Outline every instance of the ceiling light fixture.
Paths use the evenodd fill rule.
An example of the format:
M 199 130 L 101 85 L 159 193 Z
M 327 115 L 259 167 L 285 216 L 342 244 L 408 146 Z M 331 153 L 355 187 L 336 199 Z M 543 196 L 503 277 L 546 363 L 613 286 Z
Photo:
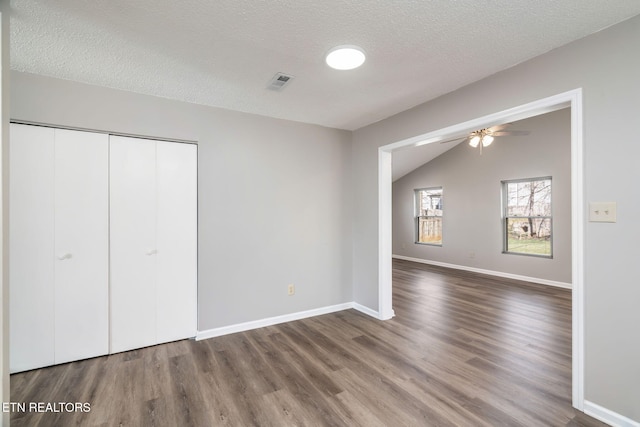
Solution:
M 469 145 L 474 148 L 480 146 L 480 152 L 482 155 L 482 148 L 489 146 L 493 142 L 494 138 L 490 129 L 483 129 L 473 132 L 470 136 L 469 141 Z
M 351 70 L 360 67 L 365 61 L 366 57 L 363 49 L 357 46 L 351 45 L 341 45 L 343 46 L 338 46 L 330 50 L 327 54 L 325 60 L 330 67 L 339 70 Z
M 460 140 L 460 137 L 451 139 L 450 140 L 440 141 L 441 144 L 448 143 L 454 141 L 460 142 L 467 141 L 469 145 L 473 148 L 479 147 L 481 155 L 484 147 L 491 145 L 495 137 L 506 136 L 522 136 L 529 135 L 531 131 L 517 130 L 504 130 L 511 124 L 509 123 L 501 125 L 498 125 L 470 132 L 467 136 Z
M 478 145 L 481 139 L 482 138 L 478 135 L 475 135 L 471 137 L 469 141 L 469 145 L 474 148 L 476 148 Z
M 482 137 L 482 145 L 485 147 L 489 146 L 493 141 L 494 139 L 495 138 L 491 135 L 487 134 Z

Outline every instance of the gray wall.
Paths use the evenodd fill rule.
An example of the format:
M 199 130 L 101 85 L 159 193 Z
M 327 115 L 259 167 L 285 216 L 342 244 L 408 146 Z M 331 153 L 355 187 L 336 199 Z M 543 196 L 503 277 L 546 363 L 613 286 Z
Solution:
M 353 301 L 351 282 L 351 223 L 350 132 L 234 112 L 28 74 L 13 72 L 11 76 L 11 119 L 132 134 L 198 141 L 199 253 L 198 291 L 199 295 L 199 329 L 204 330 Z M 295 296 L 287 296 L 288 283 L 296 284 Z
M 531 134 L 524 136 L 501 136 L 480 155 L 478 148 L 472 149 L 467 143 L 462 143 L 393 183 L 393 254 L 439 262 L 566 283 L 571 283 L 571 214 L 570 109 L 564 109 L 514 123 L 509 129 L 529 130 Z M 501 180 L 552 176 L 553 242 L 553 259 L 503 254 L 503 238 L 501 217 Z M 442 246 L 415 244 L 414 190 L 419 188 L 443 186 L 444 209 Z
M 378 306 L 378 182 L 377 147 L 460 123 L 570 90 L 583 87 L 585 161 L 585 201 L 618 201 L 617 224 L 585 223 L 585 301 L 585 399 L 640 422 L 640 367 L 640 335 L 636 332 L 640 321 L 640 295 L 637 238 L 640 234 L 640 202 L 637 189 L 640 176 L 637 160 L 640 156 L 640 138 L 637 128 L 640 98 L 638 41 L 640 37 L 640 16 L 538 57 L 422 105 L 356 131 L 353 138 L 354 174 L 354 272 L 353 280 L 355 300 L 374 309 Z

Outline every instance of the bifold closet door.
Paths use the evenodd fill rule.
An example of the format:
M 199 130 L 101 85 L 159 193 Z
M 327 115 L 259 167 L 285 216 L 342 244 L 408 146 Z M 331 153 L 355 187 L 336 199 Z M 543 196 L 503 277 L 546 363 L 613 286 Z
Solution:
M 11 124 L 10 263 L 11 371 L 16 372 L 106 354 L 108 350 L 108 135 L 56 129 L 35 126 Z
M 156 343 L 156 292 L 157 270 L 156 225 L 157 220 L 156 185 L 156 141 L 133 138 L 110 136 L 110 207 L 111 241 L 110 245 L 111 273 L 111 353 L 149 346 Z
M 197 315 L 197 145 L 165 142 L 157 142 L 157 204 L 158 208 L 157 225 L 157 258 L 158 262 L 157 303 L 157 339 L 159 343 L 172 341 L 196 335 Z
M 55 364 L 107 354 L 109 321 L 108 301 L 109 272 L 108 167 L 108 135 L 102 134 L 56 129 L 55 134 L 55 284 Z
M 197 320 L 197 147 L 193 145 L 124 137 L 112 136 L 110 145 L 111 183 L 111 347 L 112 353 L 195 336 Z
M 54 282 L 54 129 L 42 127 L 18 125 L 12 124 L 10 128 L 10 348 L 10 369 L 12 373 L 54 364 Z

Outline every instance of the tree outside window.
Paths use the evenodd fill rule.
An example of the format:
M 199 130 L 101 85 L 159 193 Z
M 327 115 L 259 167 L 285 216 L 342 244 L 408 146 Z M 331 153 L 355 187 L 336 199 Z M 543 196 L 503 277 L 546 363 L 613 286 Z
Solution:
M 415 189 L 415 201 L 416 211 L 415 215 L 416 233 L 416 243 L 423 244 L 442 245 L 442 221 L 443 213 L 442 196 L 443 192 L 441 186 L 436 188 Z
M 551 197 L 551 177 L 506 181 L 502 182 L 503 188 L 504 218 L 503 222 L 504 232 L 504 252 L 547 257 L 552 257 L 552 220 Z

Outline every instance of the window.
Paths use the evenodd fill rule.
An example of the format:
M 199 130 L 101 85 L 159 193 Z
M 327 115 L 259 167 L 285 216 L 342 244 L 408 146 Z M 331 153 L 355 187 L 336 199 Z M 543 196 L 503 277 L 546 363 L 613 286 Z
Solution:
M 415 190 L 415 201 L 416 211 L 415 215 L 416 233 L 416 243 L 423 244 L 442 245 L 442 217 L 443 213 L 442 200 L 442 187 L 434 188 L 419 189 Z
M 552 225 L 551 192 L 551 177 L 538 178 L 508 181 L 503 181 L 503 203 L 504 253 L 512 253 L 548 257 L 552 257 Z

